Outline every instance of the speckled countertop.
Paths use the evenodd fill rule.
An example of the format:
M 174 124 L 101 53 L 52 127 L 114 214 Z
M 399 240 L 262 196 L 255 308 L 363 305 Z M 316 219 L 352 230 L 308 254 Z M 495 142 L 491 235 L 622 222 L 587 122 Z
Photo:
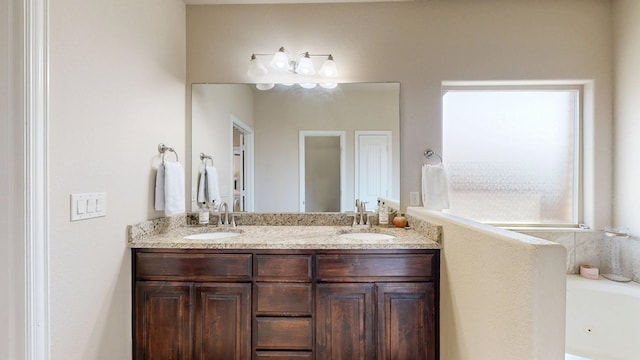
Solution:
M 429 228 L 429 231 L 423 231 L 419 226 L 417 230 L 391 227 L 373 227 L 364 229 L 356 228 L 346 225 L 267 226 L 263 225 L 242 225 L 235 227 L 227 227 L 187 225 L 184 218 L 176 217 L 152 220 L 131 226 L 128 229 L 129 239 L 129 247 L 134 248 L 210 249 L 439 249 L 440 228 Z M 240 232 L 239 236 L 210 240 L 191 240 L 183 238 L 190 235 L 210 232 Z M 394 239 L 356 239 L 341 237 L 340 235 L 355 232 L 370 232 L 392 235 Z

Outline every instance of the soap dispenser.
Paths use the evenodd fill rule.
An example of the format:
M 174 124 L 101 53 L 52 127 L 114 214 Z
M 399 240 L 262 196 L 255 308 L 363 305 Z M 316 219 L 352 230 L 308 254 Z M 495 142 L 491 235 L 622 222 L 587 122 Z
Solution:
M 382 206 L 380 207 L 379 214 L 379 221 L 378 219 L 379 225 L 385 226 L 388 226 L 389 222 L 389 218 L 387 206 L 386 206 L 385 202 L 382 202 Z
M 208 206 L 204 203 L 201 203 L 199 207 L 198 218 L 198 223 L 201 225 L 208 225 L 209 223 L 209 210 Z

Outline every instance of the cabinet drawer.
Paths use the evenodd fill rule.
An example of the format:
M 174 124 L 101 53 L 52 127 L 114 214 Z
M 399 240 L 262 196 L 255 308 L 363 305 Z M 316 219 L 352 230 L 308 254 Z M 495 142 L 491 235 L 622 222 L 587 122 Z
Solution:
M 262 281 L 310 281 L 312 274 L 312 264 L 311 255 L 256 255 L 255 274 L 257 280 Z
M 256 351 L 255 355 L 255 359 L 274 360 L 312 360 L 312 353 L 308 351 Z
M 255 348 L 263 350 L 273 349 L 274 350 L 311 350 L 313 341 L 312 328 L 312 322 L 311 318 L 261 318 L 257 317 L 255 321 Z
M 252 269 L 252 254 L 205 254 L 199 253 L 195 254 L 179 253 L 152 253 L 136 252 L 136 280 L 209 281 L 245 281 L 251 279 Z
M 256 315 L 282 315 L 286 316 L 299 315 L 311 315 L 312 311 L 312 289 L 311 284 L 281 283 L 255 283 Z
M 317 255 L 317 276 L 320 281 L 374 281 L 390 279 L 394 279 L 402 281 L 429 280 L 434 272 L 433 265 L 433 254 L 347 254 L 331 255 Z

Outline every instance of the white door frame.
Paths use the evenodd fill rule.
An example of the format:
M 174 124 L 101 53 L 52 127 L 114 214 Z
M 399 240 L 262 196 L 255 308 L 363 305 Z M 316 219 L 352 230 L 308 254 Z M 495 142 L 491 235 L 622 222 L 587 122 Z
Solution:
M 359 197 L 359 182 L 360 178 L 359 169 L 359 160 L 360 156 L 359 151 L 360 135 L 368 135 L 387 136 L 388 151 L 387 152 L 388 156 L 388 160 L 387 160 L 389 172 L 387 181 L 388 191 L 387 197 L 391 195 L 392 182 L 393 156 L 392 151 L 393 147 L 392 140 L 392 131 L 388 130 L 356 130 L 355 133 L 354 145 L 355 149 L 354 170 L 354 196 Z M 374 207 L 374 204 L 369 205 Z
M 234 127 L 239 129 L 244 133 L 245 157 L 244 161 L 245 169 L 245 186 L 246 192 L 245 201 L 245 211 L 251 212 L 254 211 L 254 132 L 252 128 L 242 121 L 233 115 L 231 115 L 231 144 L 233 144 L 233 131 Z M 231 163 L 233 169 L 234 151 L 231 151 Z M 233 171 L 231 171 L 231 184 L 233 184 Z M 233 199 L 233 193 L 231 197 Z
M 340 140 L 340 211 L 343 212 L 347 209 L 346 188 L 346 163 L 345 142 L 346 132 L 342 130 L 303 130 L 299 132 L 299 212 L 305 212 L 305 138 L 308 136 L 338 136 Z
M 29 360 L 48 360 L 50 356 L 49 248 L 49 223 L 48 200 L 49 196 L 48 177 L 48 123 L 49 31 L 49 0 L 22 0 L 24 15 L 24 54 L 15 54 L 14 58 L 24 63 L 24 92 L 25 142 L 24 146 L 25 184 L 24 202 L 25 206 L 24 228 L 25 268 L 25 358 Z

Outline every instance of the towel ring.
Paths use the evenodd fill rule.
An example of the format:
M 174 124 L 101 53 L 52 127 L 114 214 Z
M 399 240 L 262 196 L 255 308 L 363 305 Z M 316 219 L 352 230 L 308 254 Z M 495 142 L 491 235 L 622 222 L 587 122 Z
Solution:
M 434 156 L 435 156 L 439 159 L 440 163 L 443 163 L 443 161 L 442 157 L 430 149 L 426 149 L 424 152 L 424 155 L 426 159 L 430 159 Z
M 179 158 L 177 153 L 173 148 L 169 147 L 168 147 L 162 143 L 161 142 L 158 146 L 158 150 L 159 152 L 162 156 L 162 160 L 164 163 L 164 156 L 166 151 L 168 151 L 173 152 L 176 158 L 176 162 L 179 162 Z
M 207 160 L 210 160 L 211 162 L 211 166 L 215 166 L 214 165 L 212 157 L 201 152 L 200 154 L 200 158 L 204 165 L 205 167 L 207 163 Z

